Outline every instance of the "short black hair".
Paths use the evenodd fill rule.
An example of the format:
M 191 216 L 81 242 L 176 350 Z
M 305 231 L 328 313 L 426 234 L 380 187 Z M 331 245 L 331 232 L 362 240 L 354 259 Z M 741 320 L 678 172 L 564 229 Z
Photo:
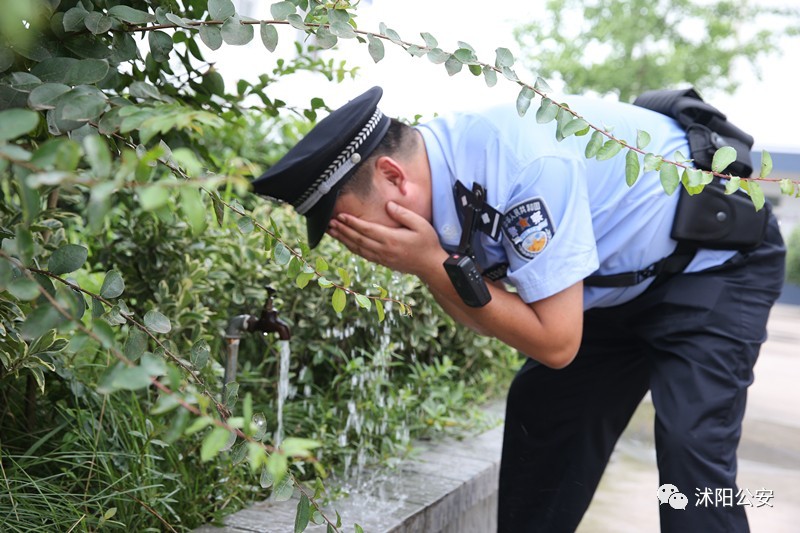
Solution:
M 353 193 L 362 198 L 366 198 L 371 194 L 373 186 L 372 171 L 376 159 L 383 156 L 401 156 L 409 153 L 416 144 L 416 140 L 412 127 L 396 119 L 392 118 L 388 129 L 384 137 L 367 159 L 362 162 L 353 174 L 342 187 L 340 194 Z

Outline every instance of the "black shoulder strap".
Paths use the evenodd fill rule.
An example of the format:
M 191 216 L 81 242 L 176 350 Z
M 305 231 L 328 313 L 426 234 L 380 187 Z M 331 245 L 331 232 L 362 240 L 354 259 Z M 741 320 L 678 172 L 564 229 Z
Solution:
M 728 121 L 726 115 L 716 108 L 704 101 L 694 88 L 674 90 L 658 90 L 645 92 L 634 101 L 634 105 L 652 110 L 673 118 L 686 130 L 692 152 L 691 156 L 697 167 L 706 170 L 710 170 L 714 152 L 723 146 L 731 146 L 736 149 L 737 159 L 725 170 L 729 173 L 748 178 L 752 174 L 753 168 L 750 153 L 754 141 L 753 137 Z

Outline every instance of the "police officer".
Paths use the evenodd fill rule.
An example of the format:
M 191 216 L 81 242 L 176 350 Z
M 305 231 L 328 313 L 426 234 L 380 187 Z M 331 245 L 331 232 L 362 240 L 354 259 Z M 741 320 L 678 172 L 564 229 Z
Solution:
M 254 184 L 256 193 L 291 203 L 307 220 L 309 245 L 316 246 L 326 232 L 366 259 L 420 277 L 448 314 L 481 334 L 494 336 L 529 357 L 511 385 L 508 397 L 500 481 L 498 525 L 501 532 L 574 531 L 588 506 L 616 442 L 645 393 L 650 390 L 655 408 L 655 434 L 660 481 L 688 494 L 701 487 L 736 490 L 736 453 L 752 370 L 765 335 L 768 314 L 782 287 L 785 251 L 775 218 L 770 214 L 763 243 L 746 251 L 693 249 L 676 275 L 654 277 L 652 267 L 673 254 L 677 243 L 669 236 L 679 195 L 666 195 L 655 172 L 644 173 L 632 187 L 625 185 L 624 156 L 601 162 L 584 156 L 587 137 L 555 138 L 553 125 L 537 125 L 532 113 L 521 119 L 512 105 L 438 118 L 414 128 L 383 116 L 377 106 L 383 91 L 376 86 L 330 114 Z M 616 138 L 635 139 L 638 130 L 648 131 L 653 140 L 647 150 L 666 156 L 690 154 L 684 130 L 670 118 L 637 106 L 570 96 L 568 104 L 592 124 L 612 126 Z M 478 308 L 466 305 L 442 266 L 461 241 L 467 193 L 477 183 L 485 193 L 476 233 L 469 235 L 470 250 L 480 270 L 489 277 L 490 302 Z M 748 531 L 743 507 L 688 507 L 683 511 L 660 505 L 662 531 Z M 584 286 L 583 280 L 629 272 L 640 273 L 632 286 Z

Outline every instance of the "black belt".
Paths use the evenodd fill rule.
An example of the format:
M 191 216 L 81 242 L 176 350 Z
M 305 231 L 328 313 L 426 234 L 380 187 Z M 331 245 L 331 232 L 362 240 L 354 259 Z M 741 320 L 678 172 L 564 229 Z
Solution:
M 643 282 L 650 278 L 655 277 L 654 283 L 659 283 L 665 278 L 684 271 L 696 254 L 697 247 L 683 243 L 679 243 L 672 254 L 641 270 L 609 275 L 603 275 L 593 274 L 584 279 L 584 286 L 610 288 L 633 286 Z

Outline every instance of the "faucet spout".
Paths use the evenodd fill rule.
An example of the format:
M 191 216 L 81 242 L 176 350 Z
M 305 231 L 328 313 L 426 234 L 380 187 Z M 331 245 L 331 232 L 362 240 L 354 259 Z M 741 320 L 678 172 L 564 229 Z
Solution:
M 273 302 L 272 298 L 275 292 L 271 287 L 267 287 L 268 297 L 263 308 L 260 316 L 257 321 L 251 322 L 248 326 L 248 331 L 260 331 L 264 333 L 277 333 L 280 340 L 290 340 L 291 334 L 289 325 L 284 321 L 278 317 L 278 313 L 273 308 Z

